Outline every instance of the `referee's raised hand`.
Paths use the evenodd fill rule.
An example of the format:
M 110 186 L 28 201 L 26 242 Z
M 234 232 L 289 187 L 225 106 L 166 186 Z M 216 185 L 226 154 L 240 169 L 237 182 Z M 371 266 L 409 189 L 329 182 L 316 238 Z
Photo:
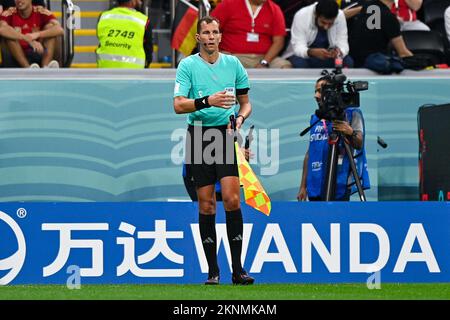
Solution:
M 228 109 L 235 105 L 236 101 L 236 97 L 233 95 L 227 94 L 226 90 L 224 90 L 209 96 L 208 101 L 208 103 L 212 106 Z

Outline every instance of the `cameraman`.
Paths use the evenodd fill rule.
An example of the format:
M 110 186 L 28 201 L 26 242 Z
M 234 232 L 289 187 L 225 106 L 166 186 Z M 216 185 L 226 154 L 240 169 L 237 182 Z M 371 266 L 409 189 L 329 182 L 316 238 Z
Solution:
M 340 132 L 353 151 L 356 149 L 358 154 L 353 153 L 358 174 L 362 178 L 361 182 L 363 189 L 368 189 L 370 186 L 364 147 L 364 120 L 361 112 L 359 108 L 347 107 L 344 112 L 346 121 L 336 120 L 330 121 L 322 119 L 310 129 L 310 143 L 303 162 L 303 170 L 300 188 L 297 197 L 298 201 L 306 201 L 307 196 L 310 201 L 322 201 L 327 171 L 328 149 L 329 151 L 328 136 L 329 130 L 334 129 L 334 131 Z M 349 201 L 350 195 L 356 191 L 353 175 L 352 175 L 349 162 L 350 160 L 345 151 L 343 138 L 338 143 L 338 160 L 335 197 L 335 201 Z M 323 85 L 331 83 L 331 78 L 329 74 L 318 79 L 315 86 L 315 99 L 320 107 L 322 103 L 322 91 Z M 320 119 L 314 114 L 311 118 L 311 125 Z

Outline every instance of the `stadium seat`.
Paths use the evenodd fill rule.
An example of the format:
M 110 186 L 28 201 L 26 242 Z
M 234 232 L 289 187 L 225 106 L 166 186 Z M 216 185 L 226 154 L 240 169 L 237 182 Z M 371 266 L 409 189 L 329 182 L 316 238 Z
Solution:
M 429 1 L 424 1 L 422 11 L 423 9 L 423 22 L 429 26 L 432 30 L 434 24 L 439 22 L 439 20 L 443 20 L 444 18 L 444 13 L 446 8 L 450 6 L 450 0 L 427 0 Z
M 450 44 L 448 40 L 445 28 L 445 21 L 442 19 L 438 19 L 440 20 L 435 21 L 430 29 L 440 34 L 443 40 L 445 53 L 447 61 L 447 64 L 450 65 Z
M 429 59 L 432 65 L 441 64 L 446 62 L 444 43 L 442 36 L 438 32 L 434 31 L 403 31 L 402 35 L 408 49 L 413 52 L 416 57 L 422 57 L 425 59 Z
M 421 8 L 423 17 L 422 18 L 425 23 L 433 30 L 441 34 L 443 39 L 444 45 L 445 55 L 446 53 L 447 64 L 450 64 L 450 44 L 447 38 L 446 34 L 444 18 L 444 13 L 446 8 L 450 6 L 450 0 L 425 0 Z

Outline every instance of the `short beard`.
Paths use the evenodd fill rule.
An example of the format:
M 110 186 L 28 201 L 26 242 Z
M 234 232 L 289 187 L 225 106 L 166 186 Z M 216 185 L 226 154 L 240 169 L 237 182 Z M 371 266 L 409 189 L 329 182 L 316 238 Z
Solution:
M 217 50 L 211 50 L 204 48 L 205 52 L 210 56 L 214 54 Z
M 319 26 L 318 21 L 318 17 L 315 17 L 315 24 L 320 31 L 326 31 L 326 30 Z

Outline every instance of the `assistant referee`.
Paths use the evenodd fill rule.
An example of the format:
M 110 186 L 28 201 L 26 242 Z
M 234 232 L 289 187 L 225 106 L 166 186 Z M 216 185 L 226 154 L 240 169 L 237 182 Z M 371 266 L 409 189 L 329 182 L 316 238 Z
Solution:
M 240 106 L 236 118 L 236 128 L 239 129 L 252 112 L 248 94 L 249 84 L 247 72 L 236 57 L 220 53 L 219 48 L 221 37 L 218 19 L 207 16 L 198 20 L 196 39 L 200 47 L 199 53 L 188 57 L 181 61 L 177 70 L 174 94 L 174 109 L 177 114 L 188 113 L 188 129 L 186 141 L 186 166 L 193 178 L 199 202 L 199 221 L 200 233 L 209 269 L 208 278 L 204 284 L 217 285 L 220 278 L 217 257 L 216 229 L 215 224 L 216 211 L 215 182 L 220 181 L 223 204 L 226 212 L 227 233 L 232 259 L 232 283 L 237 284 L 251 284 L 255 281 L 242 267 L 241 260 L 243 229 L 243 222 L 240 204 L 240 185 L 233 139 L 230 130 L 229 116 L 234 114 L 237 100 Z

